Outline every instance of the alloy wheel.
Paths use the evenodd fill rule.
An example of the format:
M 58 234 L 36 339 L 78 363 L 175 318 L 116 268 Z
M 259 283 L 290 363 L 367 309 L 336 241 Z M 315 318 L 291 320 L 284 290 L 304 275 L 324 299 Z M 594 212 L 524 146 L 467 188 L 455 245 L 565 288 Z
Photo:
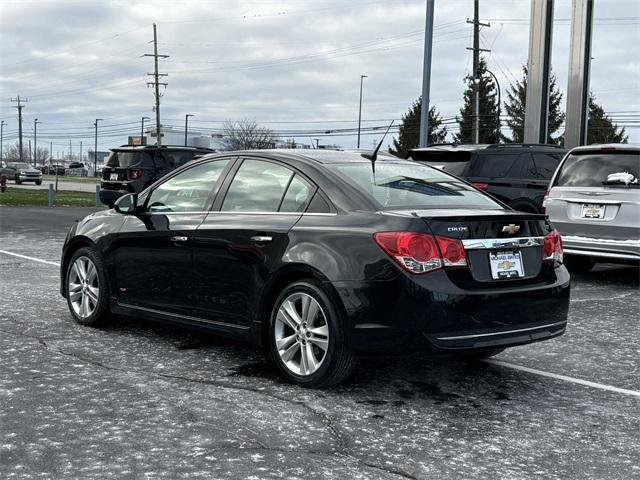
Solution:
M 274 332 L 276 349 L 281 360 L 288 370 L 297 375 L 306 376 L 310 375 L 317 371 L 325 359 L 329 343 L 329 328 L 326 316 L 319 303 L 309 294 L 296 292 L 285 298 L 280 305 L 276 316 Z
M 95 265 L 92 260 L 85 256 L 82 256 L 77 258 L 71 266 L 68 278 L 68 290 L 69 302 L 75 314 L 80 318 L 85 319 L 93 314 L 98 305 L 99 293 L 99 284 L 98 273 Z

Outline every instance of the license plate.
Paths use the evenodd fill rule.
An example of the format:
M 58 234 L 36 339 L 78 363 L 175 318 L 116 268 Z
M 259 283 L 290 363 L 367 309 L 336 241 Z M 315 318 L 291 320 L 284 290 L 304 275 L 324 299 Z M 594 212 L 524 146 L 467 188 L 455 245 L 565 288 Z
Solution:
M 506 279 L 524 277 L 524 272 L 522 264 L 521 251 L 499 251 L 497 252 L 490 252 L 489 255 L 492 279 Z
M 118 173 L 111 173 L 110 176 L 110 180 L 113 181 L 117 181 L 118 179 Z
M 597 219 L 604 218 L 605 209 L 605 205 L 601 204 L 582 204 L 582 218 L 586 218 Z

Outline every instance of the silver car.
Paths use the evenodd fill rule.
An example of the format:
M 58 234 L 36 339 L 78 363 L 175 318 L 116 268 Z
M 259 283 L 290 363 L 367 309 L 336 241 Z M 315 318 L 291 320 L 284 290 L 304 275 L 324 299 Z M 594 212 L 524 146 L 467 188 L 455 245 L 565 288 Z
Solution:
M 584 272 L 590 270 L 596 261 L 640 264 L 640 146 L 618 144 L 585 146 L 572 149 L 561 162 L 551 180 L 550 187 L 545 197 L 544 206 L 552 222 L 561 235 L 564 247 L 565 262 L 570 269 Z

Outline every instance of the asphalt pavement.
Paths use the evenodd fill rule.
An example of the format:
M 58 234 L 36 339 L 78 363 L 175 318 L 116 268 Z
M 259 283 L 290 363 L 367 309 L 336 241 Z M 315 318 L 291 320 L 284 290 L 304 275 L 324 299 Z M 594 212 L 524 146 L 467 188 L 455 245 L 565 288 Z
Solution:
M 219 337 L 124 317 L 99 330 L 75 324 L 59 291 L 59 254 L 68 225 L 91 209 L 0 208 L 0 479 L 206 478 L 397 479 L 640 479 L 640 314 L 639 269 L 600 264 L 592 273 L 572 276 L 572 297 L 568 332 L 557 339 L 507 350 L 491 362 L 466 363 L 452 358 L 431 358 L 422 354 L 399 358 L 363 359 L 347 383 L 328 390 L 308 390 L 284 383 L 259 349 Z
M 64 180 L 65 181 L 58 180 L 58 190 L 64 190 L 95 193 L 96 189 L 96 185 L 100 185 L 98 183 L 70 181 Z M 55 180 L 44 180 L 40 186 L 32 182 L 26 182 L 19 185 L 12 181 L 8 181 L 7 185 L 13 188 L 30 189 L 48 189 L 50 184 L 54 185 L 55 189 Z

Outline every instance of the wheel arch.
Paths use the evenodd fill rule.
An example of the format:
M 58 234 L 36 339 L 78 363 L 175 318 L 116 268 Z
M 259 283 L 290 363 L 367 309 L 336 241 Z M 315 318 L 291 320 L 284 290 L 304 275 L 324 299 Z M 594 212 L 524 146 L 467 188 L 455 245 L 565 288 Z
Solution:
M 90 247 L 99 254 L 96 244 L 88 237 L 80 235 L 73 237 L 65 247 L 63 253 L 60 269 L 60 278 L 61 282 L 60 287 L 60 293 L 65 299 L 67 294 L 66 278 L 66 274 L 70 259 L 77 250 L 86 247 Z

